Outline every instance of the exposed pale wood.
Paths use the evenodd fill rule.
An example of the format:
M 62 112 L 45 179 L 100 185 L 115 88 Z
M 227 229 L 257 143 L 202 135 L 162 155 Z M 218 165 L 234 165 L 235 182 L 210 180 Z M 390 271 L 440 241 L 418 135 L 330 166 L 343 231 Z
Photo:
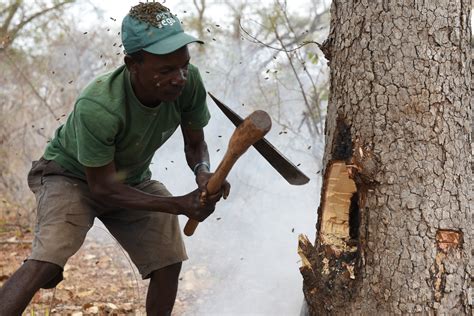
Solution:
M 298 240 L 298 255 L 300 256 L 302 263 L 302 267 L 301 265 L 300 270 L 303 269 L 308 269 L 312 270 L 312 267 L 310 262 L 306 255 L 308 248 L 314 248 L 306 235 L 300 234 Z
M 322 205 L 322 215 L 321 236 L 324 243 L 336 247 L 344 247 L 344 241 L 349 238 L 349 211 L 350 201 L 353 194 L 357 190 L 354 182 L 349 176 L 345 161 L 335 161 L 330 164 L 326 173 Z

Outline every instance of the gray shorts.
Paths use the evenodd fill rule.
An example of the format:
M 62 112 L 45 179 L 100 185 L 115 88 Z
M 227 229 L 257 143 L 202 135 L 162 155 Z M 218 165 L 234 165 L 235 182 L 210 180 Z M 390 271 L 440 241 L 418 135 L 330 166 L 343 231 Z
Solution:
M 102 202 L 93 199 L 86 182 L 70 173 L 54 161 L 41 159 L 34 162 L 31 170 L 28 175 L 28 183 L 31 190 L 35 193 L 37 204 L 37 218 L 31 256 L 27 259 L 49 262 L 64 267 L 68 259 L 79 250 L 96 217 L 100 219 L 110 232 L 127 252 L 144 279 L 149 278 L 151 272 L 169 265 L 184 261 L 187 257 L 177 216 L 171 214 L 138 210 L 123 209 L 109 206 Z M 149 180 L 133 187 L 148 193 L 163 196 L 172 196 L 163 184 L 157 181 Z

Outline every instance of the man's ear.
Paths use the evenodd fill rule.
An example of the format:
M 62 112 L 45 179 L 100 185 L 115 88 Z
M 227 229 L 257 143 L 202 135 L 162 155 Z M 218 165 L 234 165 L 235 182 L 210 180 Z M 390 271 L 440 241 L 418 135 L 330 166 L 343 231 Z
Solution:
M 137 71 L 137 64 L 130 55 L 125 55 L 124 60 L 124 62 L 127 68 L 130 73 L 135 74 Z

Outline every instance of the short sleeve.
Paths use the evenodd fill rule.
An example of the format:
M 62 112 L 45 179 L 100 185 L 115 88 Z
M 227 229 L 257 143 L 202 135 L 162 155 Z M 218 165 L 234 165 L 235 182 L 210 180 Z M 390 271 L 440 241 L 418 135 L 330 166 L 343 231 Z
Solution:
M 181 123 L 183 127 L 194 129 L 202 128 L 208 124 L 210 118 L 210 114 L 207 106 L 206 97 L 206 91 L 198 69 L 194 65 L 189 65 L 189 77 L 187 85 L 183 94 L 181 111 Z
M 76 104 L 74 111 L 74 117 L 73 119 L 77 145 L 77 159 L 84 167 L 100 167 L 109 163 L 114 159 L 115 151 L 115 137 L 118 131 L 118 119 L 114 114 L 109 112 L 101 105 L 92 101 L 85 99 L 81 99 Z

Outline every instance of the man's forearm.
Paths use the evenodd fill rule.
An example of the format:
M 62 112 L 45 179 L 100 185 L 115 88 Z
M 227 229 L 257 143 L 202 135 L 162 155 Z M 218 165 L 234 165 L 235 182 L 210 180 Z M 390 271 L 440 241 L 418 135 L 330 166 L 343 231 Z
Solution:
M 208 149 L 205 141 L 203 129 L 191 129 L 182 127 L 183 138 L 185 146 L 184 149 L 187 162 L 192 171 L 197 175 L 198 172 L 203 171 L 209 171 L 210 166 Z
M 185 148 L 185 153 L 187 162 L 192 171 L 196 174 L 201 171 L 209 171 L 210 167 L 209 155 L 206 142 L 202 140 L 202 142 L 194 146 L 188 145 Z
M 183 197 L 161 196 L 153 195 L 136 189 L 127 185 L 120 183 L 115 183 L 107 186 L 107 188 L 97 188 L 92 192 L 94 197 L 111 205 L 122 208 L 134 209 L 151 211 L 168 213 L 177 215 L 181 214 L 182 208 L 182 201 Z

